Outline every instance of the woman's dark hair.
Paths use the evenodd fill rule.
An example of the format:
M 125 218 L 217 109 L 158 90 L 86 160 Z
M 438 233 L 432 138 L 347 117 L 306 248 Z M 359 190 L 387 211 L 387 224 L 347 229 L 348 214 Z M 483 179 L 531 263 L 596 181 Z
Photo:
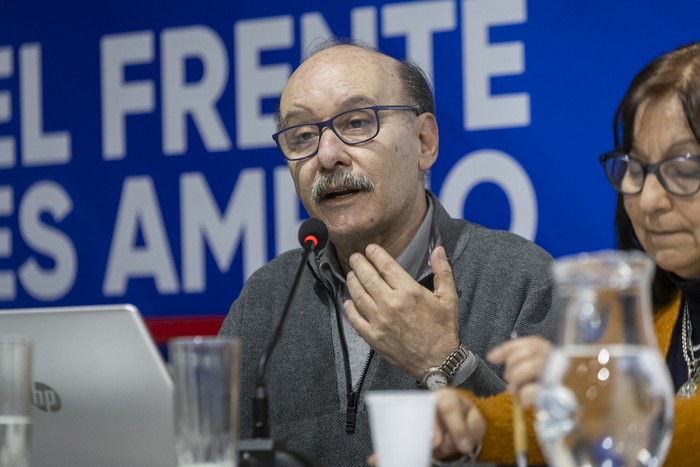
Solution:
M 643 102 L 673 96 L 678 97 L 686 117 L 690 129 L 698 142 L 700 141 L 700 42 L 695 42 L 678 48 L 664 54 L 653 60 L 635 76 L 627 92 L 616 111 L 613 122 L 615 149 L 628 154 L 633 147 L 634 123 L 637 111 Z M 633 229 L 632 224 L 624 208 L 623 195 L 618 194 L 615 217 L 618 248 L 624 250 L 643 249 Z M 677 292 L 677 288 L 670 278 L 670 273 L 657 266 L 652 286 L 652 293 L 655 308 L 670 304 Z

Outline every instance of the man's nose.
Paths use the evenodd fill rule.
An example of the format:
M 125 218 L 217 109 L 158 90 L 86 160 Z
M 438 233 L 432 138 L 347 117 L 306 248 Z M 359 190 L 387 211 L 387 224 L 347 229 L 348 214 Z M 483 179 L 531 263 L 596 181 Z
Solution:
M 347 150 L 349 148 L 338 136 L 331 128 L 328 127 L 323 129 L 319 137 L 319 148 L 316 156 L 318 164 L 325 169 L 332 169 L 338 165 L 349 165 L 351 160 Z

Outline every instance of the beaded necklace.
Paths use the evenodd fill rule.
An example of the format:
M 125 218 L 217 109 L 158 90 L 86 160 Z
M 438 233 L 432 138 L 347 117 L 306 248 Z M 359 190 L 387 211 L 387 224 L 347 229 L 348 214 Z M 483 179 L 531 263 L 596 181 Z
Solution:
M 693 344 L 692 339 L 692 324 L 690 318 L 689 308 L 687 300 L 684 301 L 682 320 L 682 344 L 683 356 L 688 368 L 688 379 L 680 388 L 677 394 L 679 397 L 687 399 L 692 397 L 696 394 L 700 380 L 700 358 L 696 358 L 695 353 L 697 349 Z

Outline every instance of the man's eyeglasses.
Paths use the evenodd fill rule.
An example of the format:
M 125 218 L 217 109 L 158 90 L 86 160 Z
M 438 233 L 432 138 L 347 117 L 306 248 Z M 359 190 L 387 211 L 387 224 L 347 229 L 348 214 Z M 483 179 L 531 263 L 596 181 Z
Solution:
M 646 164 L 628 155 L 621 153 L 612 152 L 601 155 L 600 161 L 610 182 L 617 191 L 623 194 L 634 195 L 642 191 L 646 176 L 650 173 L 654 174 L 668 193 L 679 196 L 690 196 L 700 191 L 700 155 L 688 155 L 672 157 L 655 164 Z
M 379 112 L 393 110 L 411 111 L 418 115 L 418 111 L 415 107 L 406 105 L 382 105 L 359 108 L 343 112 L 325 121 L 317 123 L 306 123 L 292 126 L 284 129 L 272 135 L 283 155 L 287 160 L 294 161 L 302 160 L 316 155 L 319 149 L 322 130 L 327 127 L 346 145 L 357 145 L 371 140 L 377 136 L 380 130 Z

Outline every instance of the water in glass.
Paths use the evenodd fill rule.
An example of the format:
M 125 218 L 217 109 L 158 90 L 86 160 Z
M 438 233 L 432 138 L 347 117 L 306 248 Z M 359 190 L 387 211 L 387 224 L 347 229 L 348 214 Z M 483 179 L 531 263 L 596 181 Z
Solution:
M 668 371 L 660 353 L 653 333 L 649 287 L 653 264 L 642 253 L 600 252 L 595 254 L 563 258 L 555 262 L 554 268 L 562 314 L 558 339 L 549 357 L 542 379 L 536 421 L 537 433 L 549 465 L 567 466 L 657 466 L 662 464 L 670 444 L 673 418 L 673 389 Z
M 31 421 L 28 416 L 0 416 L 0 467 L 28 467 L 29 448 L 28 443 L 31 426 Z

